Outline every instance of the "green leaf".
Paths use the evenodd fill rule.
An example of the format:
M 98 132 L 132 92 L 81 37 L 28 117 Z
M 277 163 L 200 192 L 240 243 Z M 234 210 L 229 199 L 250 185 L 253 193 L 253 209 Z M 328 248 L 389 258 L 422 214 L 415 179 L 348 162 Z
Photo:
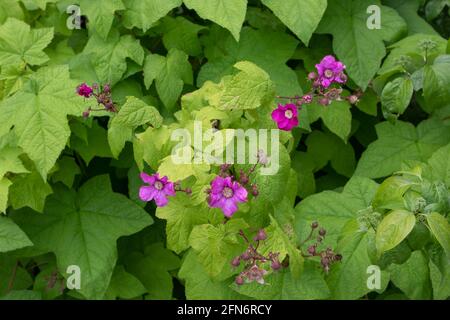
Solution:
M 277 94 L 282 95 L 301 95 L 302 90 L 298 82 L 296 73 L 285 64 L 291 58 L 299 42 L 293 37 L 287 34 L 265 30 L 254 30 L 248 27 L 242 29 L 240 41 L 236 42 L 232 36 L 214 28 L 210 30 L 209 36 L 205 38 L 204 42 L 206 47 L 205 51 L 205 55 L 208 61 L 201 69 L 197 79 L 197 85 L 201 86 L 208 80 L 218 83 L 223 76 L 233 73 L 233 65 L 240 61 L 248 61 L 252 62 L 269 74 L 270 78 L 274 83 L 277 89 Z
M 408 211 L 402 210 L 394 210 L 387 215 L 383 219 L 378 226 L 376 232 L 376 243 L 377 251 L 379 255 L 397 246 L 400 242 L 404 240 L 414 227 L 416 223 L 416 219 L 413 213 Z
M 71 265 L 79 265 L 81 272 L 81 288 L 79 292 L 87 298 L 94 299 L 100 299 L 104 296 L 114 269 L 117 257 L 116 242 L 119 237 L 134 234 L 152 223 L 152 219 L 144 210 L 122 195 L 112 191 L 108 176 L 97 176 L 84 184 L 78 193 L 60 185 L 54 188 L 56 193 L 47 200 L 43 216 L 27 210 L 15 212 L 12 216 L 13 220 L 21 227 L 39 249 L 55 253 L 58 267 L 61 273 L 65 274 L 67 267 Z
M 137 39 L 130 35 L 120 35 L 116 29 L 113 29 L 109 34 L 107 38 L 104 39 L 97 34 L 91 36 L 83 51 L 83 56 L 87 55 L 98 78 L 101 83 L 108 83 L 113 85 L 120 81 L 127 70 L 127 63 L 126 59 L 129 58 L 139 65 L 142 65 L 145 55 L 144 50 Z
M 427 221 L 431 231 L 443 248 L 448 257 L 450 257 L 450 225 L 447 219 L 440 214 L 436 212 L 431 213 L 426 215 Z
M 15 279 L 12 285 L 12 290 L 23 290 L 28 288 L 33 285 L 33 280 L 28 272 L 22 266 L 18 265 L 18 260 L 10 255 L 6 254 L 0 253 L 0 296 L 7 294 L 9 290 L 11 276 L 15 269 Z
M 275 88 L 267 73 L 252 63 L 247 61 L 243 61 L 235 64 L 234 67 L 241 71 L 224 82 L 224 88 L 218 99 L 218 103 L 216 107 L 220 110 L 247 109 L 254 109 L 273 100 L 275 95 Z
M 4 23 L 8 18 L 15 18 L 19 20 L 23 20 L 24 16 L 22 9 L 19 3 L 15 0 L 5 0 L 0 3 L 0 25 Z
M 225 279 L 231 275 L 233 271 L 230 263 L 233 258 L 245 249 L 242 242 L 238 240 L 238 230 L 248 228 L 248 226 L 243 219 L 232 219 L 225 224 L 221 224 L 214 226 L 210 224 L 198 225 L 193 228 L 189 238 L 189 243 L 196 253 L 200 262 L 211 278 L 219 280 Z
M 213 300 L 235 300 L 248 299 L 248 297 L 240 294 L 231 289 L 230 286 L 234 281 L 233 279 L 228 279 L 224 281 L 215 281 L 211 279 L 205 269 L 199 261 L 197 256 L 192 249 L 187 252 L 183 260 L 183 263 L 179 271 L 178 276 L 185 281 L 185 290 L 186 298 L 190 300 L 201 300 L 207 298 Z
M 350 110 L 351 106 L 348 102 L 344 101 L 336 101 L 328 106 L 324 106 L 317 103 L 312 103 L 307 106 L 308 111 L 308 115 L 310 123 L 317 121 L 320 118 L 328 129 L 339 137 L 345 142 L 346 142 L 349 136 L 351 129 L 351 122 L 352 118 Z
M 191 56 L 196 56 L 201 54 L 202 50 L 198 36 L 198 33 L 207 28 L 193 23 L 183 17 L 179 17 L 173 18 L 168 16 L 163 19 L 160 27 L 163 33 L 163 43 L 167 50 L 175 48 L 180 50 Z
M 446 300 L 450 295 L 450 267 L 447 265 L 442 272 L 430 258 L 429 264 L 430 274 L 433 290 L 433 300 Z
M 420 123 L 416 128 L 410 123 L 401 121 L 397 121 L 393 124 L 386 122 L 380 123 L 376 125 L 378 140 L 370 144 L 363 154 L 356 168 L 355 174 L 373 178 L 378 178 L 390 175 L 394 172 L 400 170 L 402 162 L 408 160 L 415 160 L 424 161 L 430 157 L 434 152 L 442 146 L 448 143 L 450 136 L 450 127 L 444 125 L 439 121 L 435 119 L 429 119 Z
M 317 27 L 324 13 L 327 6 L 327 0 L 289 0 L 285 1 L 269 0 L 262 0 L 262 3 L 271 9 L 274 13 L 291 31 L 307 45 L 313 33 Z
M 310 231 L 310 223 L 316 221 L 327 230 L 326 244 L 334 244 L 339 236 L 342 228 L 348 222 L 356 218 L 359 214 L 359 212 L 369 207 L 374 196 L 378 186 L 374 181 L 363 177 L 353 176 L 345 186 L 342 193 L 331 191 L 325 191 L 310 196 L 306 198 L 297 205 L 295 209 L 296 213 L 296 230 L 300 240 L 306 239 Z
M 208 209 L 204 206 L 192 206 L 188 203 L 190 202 L 186 195 L 178 194 L 176 197 L 172 198 L 168 205 L 164 207 L 158 207 L 156 211 L 156 216 L 161 219 L 167 220 L 166 230 L 167 238 L 167 247 L 177 253 L 180 253 L 189 248 L 189 238 L 193 228 L 198 225 L 206 224 L 208 221 Z
M 0 216 L 0 252 L 6 252 L 14 250 L 33 245 L 33 244 L 23 231 L 9 218 Z
M 17 174 L 22 173 L 27 173 L 29 172 L 24 166 L 22 162 L 19 157 L 23 152 L 19 148 L 9 147 L 5 147 L 0 150 L 0 178 L 4 177 L 5 174 L 9 172 Z
M 144 254 L 133 252 L 127 257 L 125 262 L 127 271 L 136 276 L 146 289 L 149 294 L 146 298 L 153 299 L 163 299 L 167 300 L 172 298 L 173 284 L 173 279 L 169 272 L 179 268 L 180 264 L 179 258 L 169 250 L 165 249 L 162 243 L 155 243 L 145 248 Z
M 336 172 L 345 176 L 351 177 L 356 165 L 354 150 L 350 143 L 346 144 L 336 136 L 332 134 L 319 131 L 314 131 L 306 138 L 307 154 L 314 163 L 314 172 L 318 171 L 324 167 L 330 162 L 331 165 Z
M 125 145 L 126 141 L 131 141 L 132 139 L 133 130 L 142 125 L 148 124 L 155 128 L 159 128 L 161 126 L 163 119 L 156 108 L 149 106 L 144 102 L 134 97 L 127 97 L 125 104 L 120 109 L 118 113 L 110 122 L 108 132 L 108 139 L 113 155 L 117 158 Z
M 92 34 L 97 34 L 101 36 L 101 38 L 106 39 L 108 35 L 113 24 L 114 19 L 115 15 L 115 11 L 122 10 L 126 9 L 122 1 L 123 0 L 98 0 L 94 1 L 90 0 L 79 0 L 80 5 L 82 14 L 87 16 L 89 22 L 88 25 L 89 32 Z
M 405 208 L 405 201 L 403 197 L 407 190 L 409 190 L 414 184 L 414 182 L 407 178 L 402 176 L 392 176 L 383 181 L 378 189 L 376 194 L 373 200 L 372 204 L 375 209 L 401 209 Z
M 155 0 L 123 0 L 126 10 L 123 16 L 123 23 L 127 28 L 131 28 L 136 27 L 141 29 L 145 32 L 149 29 L 161 18 L 165 16 L 173 9 L 180 6 L 182 4 L 182 0 L 167 0 L 163 1 Z
M 441 55 L 435 59 L 433 65 L 424 67 L 423 92 L 426 104 L 427 104 L 427 109 L 432 111 L 450 105 L 450 55 Z
M 8 179 L 4 177 L 0 179 L 0 214 L 3 213 L 5 213 L 7 208 L 8 203 L 8 199 L 9 187 L 11 186 L 12 182 Z
M 247 6 L 247 0 L 211 0 L 207 1 L 199 0 L 184 0 L 184 4 L 190 9 L 194 9 L 201 18 L 210 20 L 229 30 L 235 39 L 239 42 L 240 36 L 240 31 L 245 18 Z
M 268 236 L 261 247 L 260 253 L 267 256 L 269 252 L 278 252 L 280 261 L 283 261 L 288 254 L 289 258 L 289 264 L 291 272 L 292 278 L 296 279 L 303 276 L 304 263 L 304 259 L 301 252 L 297 249 L 295 245 L 296 239 L 291 239 L 286 231 L 282 229 L 278 222 L 270 215 L 270 225 L 265 229 Z
M 394 9 L 381 5 L 379 0 L 329 0 L 327 9 L 317 31 L 320 33 L 328 33 L 333 35 L 333 47 L 337 56 L 347 66 L 346 70 L 349 76 L 364 90 L 379 68 L 382 60 L 386 53 L 385 47 L 383 41 L 393 41 L 407 28 L 403 20 Z M 370 14 L 367 13 L 367 8 L 372 5 L 377 5 L 381 10 L 381 29 L 368 29 L 367 24 Z
M 34 162 L 39 173 L 45 178 L 54 165 L 58 157 L 65 146 L 70 135 L 70 130 L 67 119 L 67 115 L 80 115 L 87 107 L 87 103 L 73 92 L 77 85 L 74 81 L 70 80 L 69 73 L 67 66 L 58 66 L 56 67 L 42 68 L 32 75 L 21 90 L 0 103 L 0 123 L 8 130 L 14 124 L 14 130 L 18 138 L 18 144 Z
M 383 113 L 386 119 L 390 114 L 401 115 L 405 111 L 409 104 L 413 94 L 413 83 L 411 79 L 404 77 L 399 77 L 392 81 L 387 83 L 382 92 L 381 96 L 381 100 Z
M 367 283 L 368 277 L 367 268 L 373 264 L 369 255 L 369 247 L 373 237 L 373 231 L 364 232 L 360 230 L 359 223 L 355 220 L 350 220 L 344 227 L 341 232 L 340 238 L 334 251 L 342 255 L 342 260 L 338 263 L 332 265 L 329 276 L 327 280 L 328 285 L 332 293 L 331 298 L 334 299 L 347 300 L 360 298 L 372 290 L 368 288 Z M 381 274 L 381 287 L 379 292 L 383 292 L 389 282 L 389 275 L 383 271 Z
M 429 275 L 428 260 L 421 251 L 414 251 L 406 262 L 400 265 L 394 264 L 390 266 L 388 270 L 391 274 L 391 279 L 395 286 L 402 290 L 409 299 L 416 300 L 422 300 L 431 299 L 432 291 Z
M 265 283 L 264 285 L 254 282 L 240 286 L 232 285 L 233 289 L 240 293 L 256 299 L 267 300 L 302 300 L 325 299 L 329 298 L 331 292 L 321 274 L 321 272 L 316 263 L 308 261 L 305 265 L 304 271 L 299 279 L 295 277 L 289 272 L 283 270 L 273 273 L 265 277 Z
M 115 269 L 113 274 L 107 291 L 105 296 L 106 298 L 115 300 L 116 298 L 127 299 L 132 299 L 142 295 L 147 292 L 145 288 L 141 282 L 133 275 L 127 272 L 123 266 L 119 264 Z
M 447 186 L 450 186 L 450 144 L 449 144 L 437 150 L 431 157 L 428 162 L 432 169 L 432 175 L 435 180 L 439 180 L 444 181 Z
M 107 135 L 107 131 L 102 127 L 95 121 L 94 121 L 91 128 L 86 128 L 87 132 L 87 142 L 80 138 L 76 136 L 72 135 L 71 140 L 71 147 L 77 152 L 78 152 L 86 163 L 89 164 L 94 157 L 99 157 L 108 158 L 113 157 L 108 143 Z
M 38 212 L 42 212 L 44 207 L 45 201 L 48 195 L 52 194 L 52 189 L 48 183 L 42 179 L 38 172 L 34 171 L 31 173 L 23 176 L 19 176 L 12 179 L 13 184 L 9 189 L 10 194 L 9 197 L 11 205 L 15 209 L 19 209 L 25 207 L 29 207 Z
M 173 109 L 178 99 L 182 92 L 184 84 L 192 84 L 193 82 L 192 68 L 188 61 L 188 56 L 183 52 L 177 49 L 171 49 L 168 53 L 167 57 L 161 56 L 157 54 L 151 54 L 145 59 L 144 70 L 144 81 L 147 88 L 149 88 L 155 79 L 156 85 L 156 89 L 160 97 L 164 104 L 169 110 Z
M 43 51 L 53 39 L 53 28 L 30 29 L 30 26 L 22 21 L 12 18 L 8 18 L 4 24 L 0 26 L 0 66 L 12 64 L 19 64 L 24 62 L 31 65 L 41 65 L 48 61 L 48 56 Z
M 81 173 L 81 171 L 73 157 L 63 156 L 57 163 L 58 167 L 58 171 L 55 172 L 52 176 L 52 182 L 60 182 L 64 183 L 67 187 L 71 188 L 73 185 L 76 176 Z
M 12 291 L 11 291 L 5 295 L 0 297 L 0 300 L 42 300 L 41 293 L 35 291 L 29 290 L 14 290 Z

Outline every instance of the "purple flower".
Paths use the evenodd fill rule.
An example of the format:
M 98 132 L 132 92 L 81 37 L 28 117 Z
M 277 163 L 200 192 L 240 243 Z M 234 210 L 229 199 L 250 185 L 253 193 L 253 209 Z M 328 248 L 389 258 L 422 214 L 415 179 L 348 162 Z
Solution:
M 218 176 L 211 182 L 211 188 L 209 196 L 208 201 L 209 206 L 213 208 L 221 208 L 223 212 L 226 217 L 231 217 L 238 209 L 237 202 L 247 202 L 247 190 L 243 187 L 236 181 L 233 181 L 231 177 L 225 178 Z
M 333 56 L 329 55 L 325 56 L 319 64 L 316 64 L 316 68 L 318 72 L 319 79 L 318 79 L 320 83 L 324 88 L 328 88 L 333 82 L 341 83 L 345 83 L 347 79 L 346 75 L 344 73 L 345 66 L 341 61 L 337 61 Z
M 77 94 L 86 98 L 88 98 L 92 95 L 93 91 L 93 89 L 85 83 L 79 85 L 76 90 Z
M 297 126 L 299 122 L 298 119 L 298 113 L 296 105 L 291 103 L 287 103 L 289 104 L 283 105 L 279 104 L 277 109 L 272 112 L 272 118 L 277 124 L 278 128 L 285 131 L 289 131 L 293 128 Z
M 142 186 L 139 191 L 139 196 L 142 201 L 147 201 L 155 200 L 156 205 L 159 207 L 163 207 L 168 204 L 167 196 L 175 196 L 174 184 L 168 180 L 167 176 L 160 178 L 158 173 L 151 175 L 145 173 L 141 173 L 140 177 L 144 183 L 148 184 L 148 186 Z

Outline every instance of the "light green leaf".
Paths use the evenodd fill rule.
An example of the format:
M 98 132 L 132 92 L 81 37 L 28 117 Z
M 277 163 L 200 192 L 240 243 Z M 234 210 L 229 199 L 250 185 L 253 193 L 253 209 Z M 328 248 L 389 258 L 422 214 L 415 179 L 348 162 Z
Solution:
M 270 0 L 262 0 L 262 3 L 271 9 L 278 18 L 307 45 L 313 33 L 317 27 L 324 13 L 327 6 L 327 0 L 288 0 L 284 1 Z
M 300 300 L 327 299 L 330 295 L 330 291 L 322 275 L 319 267 L 315 263 L 307 261 L 305 264 L 305 268 L 300 278 L 294 277 L 291 272 L 283 270 L 273 273 L 265 277 L 265 283 L 264 285 L 254 282 L 240 286 L 232 285 L 233 289 L 240 293 L 257 299 L 266 300 Z
M 34 171 L 32 173 L 22 176 L 15 177 L 12 181 L 13 183 L 9 189 L 10 193 L 9 197 L 11 205 L 15 209 L 19 209 L 25 207 L 29 207 L 38 212 L 42 212 L 44 207 L 45 201 L 48 195 L 52 194 L 52 189 L 48 183 L 40 176 L 38 172 Z
M 239 294 L 230 288 L 231 283 L 235 280 L 231 278 L 224 281 L 217 281 L 210 279 L 205 269 L 199 261 L 197 256 L 192 249 L 187 252 L 183 260 L 183 263 L 179 271 L 178 276 L 185 281 L 185 288 L 186 298 L 190 300 L 202 300 L 206 298 L 213 300 L 235 300 L 248 299 L 248 297 Z
M 23 20 L 24 16 L 22 9 L 17 1 L 18 0 L 5 0 L 0 2 L 0 25 L 4 23 L 8 18 L 15 18 L 19 20 Z
M 450 144 L 449 144 L 437 150 L 431 157 L 428 162 L 432 169 L 432 175 L 435 180 L 439 180 L 444 181 L 447 186 L 450 186 Z
M 22 21 L 12 18 L 8 18 L 4 24 L 0 26 L 0 66 L 12 64 L 19 64 L 24 62 L 33 65 L 40 65 L 48 61 L 48 56 L 43 51 L 49 44 L 53 38 L 53 28 L 30 29 L 30 26 Z
M 450 225 L 447 219 L 440 214 L 436 212 L 431 213 L 426 215 L 427 221 L 430 228 L 433 234 L 444 249 L 445 252 L 450 259 Z
M 5 147 L 0 150 L 0 178 L 4 177 L 5 174 L 9 172 L 18 174 L 21 173 L 27 173 L 29 172 L 24 166 L 22 162 L 19 157 L 23 152 L 19 148 L 9 147 Z
M 402 162 L 408 160 L 414 160 L 425 161 L 439 148 L 448 143 L 450 136 L 450 127 L 444 125 L 439 121 L 435 119 L 429 119 L 422 122 L 415 129 L 412 124 L 401 121 L 397 121 L 393 124 L 386 122 L 380 123 L 376 125 L 378 140 L 370 144 L 363 154 L 356 168 L 355 174 L 375 178 L 387 176 L 401 169 Z
M 167 238 L 167 247 L 177 253 L 180 253 L 188 248 L 189 248 L 189 238 L 193 228 L 197 225 L 207 224 L 208 220 L 208 209 L 204 206 L 190 206 L 190 199 L 185 195 L 181 194 L 177 194 L 177 196 L 171 199 L 168 205 L 164 207 L 158 207 L 156 211 L 156 216 L 161 219 L 167 220 L 166 230 Z
M 98 0 L 94 1 L 90 0 L 79 0 L 80 5 L 82 14 L 87 16 L 89 22 L 88 25 L 89 32 L 92 34 L 97 34 L 101 36 L 101 38 L 105 39 L 107 38 L 113 23 L 116 11 L 125 9 L 122 0 Z
M 407 178 L 402 176 L 392 176 L 383 181 L 378 189 L 376 194 L 373 200 L 372 204 L 375 209 L 401 209 L 405 208 L 405 202 L 403 198 L 404 194 L 414 185 L 414 182 Z
M 100 299 L 104 296 L 114 269 L 117 257 L 116 242 L 119 237 L 134 234 L 152 223 L 152 219 L 145 211 L 123 195 L 112 192 L 111 186 L 108 176 L 98 176 L 85 183 L 78 193 L 61 186 L 55 187 L 55 194 L 47 200 L 43 216 L 27 210 L 15 212 L 12 216 L 13 220 L 25 231 L 37 248 L 55 253 L 58 267 L 61 273 L 65 274 L 67 267 L 71 265 L 78 265 L 82 272 L 80 293 L 91 299 Z
M 275 95 L 275 88 L 267 73 L 252 63 L 247 61 L 243 61 L 235 64 L 234 67 L 241 71 L 224 82 L 224 88 L 218 99 L 218 103 L 216 107 L 220 110 L 245 109 L 254 109 L 273 100 Z
M 279 253 L 279 260 L 283 261 L 288 254 L 289 258 L 289 264 L 291 272 L 292 278 L 296 279 L 303 276 L 302 272 L 304 267 L 304 259 L 301 252 L 297 249 L 295 245 L 296 239 L 291 239 L 284 229 L 283 230 L 277 221 L 270 215 L 270 225 L 266 228 L 267 238 L 264 242 L 259 252 L 264 255 L 267 256 L 269 252 L 275 252 Z
M 9 218 L 0 216 L 0 252 L 6 252 L 14 250 L 33 245 L 33 244 L 23 231 Z
M 101 83 L 108 83 L 113 85 L 120 81 L 122 77 L 127 70 L 127 63 L 126 59 L 129 58 L 141 66 L 143 62 L 145 53 L 139 41 L 130 35 L 125 35 L 121 36 L 117 30 L 113 29 L 105 40 L 97 34 L 91 36 L 83 51 L 83 55 L 87 55 L 98 78 Z
M 376 244 L 377 250 L 379 255 L 397 246 L 400 242 L 404 240 L 414 227 L 416 223 L 416 219 L 413 213 L 408 211 L 402 210 L 395 210 L 390 212 L 387 216 L 385 216 L 378 226 L 376 232 Z
M 327 9 L 317 31 L 320 33 L 328 33 L 333 35 L 333 48 L 338 57 L 347 66 L 346 70 L 349 76 L 364 90 L 379 68 L 382 60 L 386 53 L 385 47 L 383 41 L 391 41 L 398 37 L 402 32 L 406 30 L 406 24 L 394 9 L 381 5 L 380 0 L 329 0 Z M 367 23 L 370 16 L 367 12 L 367 8 L 372 5 L 377 5 L 381 10 L 381 29 L 368 29 Z
M 211 0 L 207 1 L 199 0 L 184 0 L 184 4 L 190 9 L 194 9 L 201 18 L 210 20 L 229 30 L 237 41 L 239 41 L 241 28 L 245 18 L 247 6 L 247 0 Z
M 8 179 L 4 177 L 3 176 L 0 180 L 0 214 L 3 213 L 5 213 L 8 205 L 8 201 L 9 187 L 11 186 L 12 182 Z
M 165 16 L 173 9 L 180 6 L 182 4 L 182 0 L 167 0 L 163 1 L 157 0 L 123 0 L 126 10 L 123 16 L 123 23 L 127 28 L 131 28 L 136 27 L 141 29 L 145 32 L 149 29 L 161 18 Z
M 173 109 L 179 97 L 182 92 L 184 83 L 189 84 L 193 83 L 192 67 L 188 61 L 188 56 L 183 52 L 177 49 L 171 49 L 166 57 L 154 54 L 147 56 L 144 67 L 144 81 L 147 88 L 151 86 L 154 80 L 156 80 L 156 89 L 166 108 Z
M 77 85 L 74 81 L 70 80 L 67 66 L 58 66 L 56 67 L 42 68 L 32 75 L 21 90 L 9 98 L 0 103 L 0 123 L 8 130 L 14 124 L 19 145 L 34 162 L 39 173 L 45 178 L 54 165 L 58 157 L 65 146 L 70 135 L 70 131 L 66 115 L 80 115 L 87 107 L 87 102 L 73 93 Z
M 120 109 L 118 113 L 110 122 L 108 132 L 108 139 L 113 155 L 117 158 L 125 145 L 126 141 L 131 141 L 133 130 L 142 125 L 148 124 L 155 128 L 159 128 L 161 126 L 163 119 L 156 108 L 149 106 L 144 102 L 134 97 L 127 97 L 125 104 Z
M 223 280 L 230 276 L 233 272 L 231 265 L 231 260 L 237 255 L 241 253 L 245 250 L 243 243 L 238 238 L 238 230 L 247 228 L 248 226 L 243 219 L 231 219 L 225 224 L 221 224 L 214 226 L 210 224 L 198 225 L 194 227 L 189 238 L 189 243 L 197 254 L 199 261 L 212 279 Z

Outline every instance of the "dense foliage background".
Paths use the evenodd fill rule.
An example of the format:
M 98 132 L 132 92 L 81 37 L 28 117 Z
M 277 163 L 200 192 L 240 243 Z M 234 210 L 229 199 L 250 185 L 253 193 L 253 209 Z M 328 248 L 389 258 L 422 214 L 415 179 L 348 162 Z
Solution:
M 0 213 L 0 294 L 3 299 L 363 299 L 447 299 L 450 295 L 450 229 L 449 225 L 450 149 L 450 35 L 449 2 L 444 0 L 24 0 L 0 0 Z M 348 78 L 342 96 L 361 92 L 356 105 L 345 99 L 324 106 L 315 101 L 299 110 L 299 125 L 291 131 L 280 131 L 280 171 L 273 176 L 254 175 L 259 194 L 243 204 L 226 224 L 221 209 L 208 207 L 206 191 L 219 171 L 219 165 L 198 164 L 174 165 L 169 158 L 175 142 L 170 139 L 172 131 L 180 127 L 192 131 L 195 119 L 202 121 L 204 128 L 231 129 L 277 129 L 270 116 L 277 103 L 287 103 L 276 96 L 301 96 L 309 90 L 308 74 L 326 55 L 333 55 L 345 64 Z M 276 271 L 269 268 L 263 284 L 253 282 L 240 285 L 234 283 L 243 266 L 232 268 L 231 261 L 249 246 L 237 232 L 242 229 L 250 239 L 263 227 L 267 236 L 258 249 L 264 253 L 277 252 L 283 267 Z M 142 202 L 138 195 L 143 171 L 167 176 L 193 193 L 177 192 L 166 206 L 156 207 L 154 202 Z M 84 99 L 75 92 L 80 83 L 110 85 L 112 98 L 119 112 L 97 111 L 85 114 L 89 107 L 96 107 L 95 99 Z M 319 257 L 308 257 L 308 235 L 315 220 L 327 232 L 318 248 L 329 248 L 343 257 L 325 270 Z M 81 269 L 81 289 L 71 291 L 64 286 L 74 264 Z M 380 288 L 368 288 L 368 266 L 381 267 Z M 381 28 L 368 28 L 368 20 L 376 11 L 366 11 L 373 4 L 380 9 Z M 235 172 L 249 167 L 236 164 Z

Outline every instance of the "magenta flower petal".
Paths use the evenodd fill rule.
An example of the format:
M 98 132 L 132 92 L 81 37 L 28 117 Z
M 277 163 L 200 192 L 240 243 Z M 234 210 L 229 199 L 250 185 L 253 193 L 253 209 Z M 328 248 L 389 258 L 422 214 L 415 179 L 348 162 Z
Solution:
M 168 201 L 168 200 L 165 193 L 162 191 L 158 191 L 155 196 L 154 198 L 155 202 L 158 207 L 163 207 L 167 205 Z
M 238 209 L 238 207 L 234 201 L 230 199 L 226 200 L 225 200 L 222 207 L 222 210 L 225 216 L 230 218 Z
M 176 192 L 175 191 L 173 182 L 167 182 L 164 187 L 164 189 L 163 189 L 166 194 L 171 196 L 175 196 Z
M 240 185 L 237 181 L 235 181 L 230 177 L 222 178 L 224 177 L 217 176 L 211 183 L 211 188 L 210 193 L 208 199 L 208 205 L 213 208 L 220 208 L 226 217 L 231 217 L 238 209 L 237 203 L 247 201 L 247 190 Z
M 284 105 L 279 104 L 277 109 L 272 112 L 272 119 L 277 123 L 277 127 L 281 130 L 289 131 L 293 128 L 298 125 L 298 113 L 296 105 L 291 103 Z
M 139 191 L 139 196 L 142 201 L 151 201 L 154 197 L 157 191 L 154 187 L 150 186 L 142 186 Z
M 234 195 L 236 199 L 240 202 L 246 202 L 247 200 L 248 193 L 246 189 L 238 184 L 236 185 L 238 185 L 234 190 Z
M 155 180 L 156 180 L 154 176 L 151 176 L 143 172 L 140 175 L 141 180 L 145 183 L 152 185 L 154 184 Z

